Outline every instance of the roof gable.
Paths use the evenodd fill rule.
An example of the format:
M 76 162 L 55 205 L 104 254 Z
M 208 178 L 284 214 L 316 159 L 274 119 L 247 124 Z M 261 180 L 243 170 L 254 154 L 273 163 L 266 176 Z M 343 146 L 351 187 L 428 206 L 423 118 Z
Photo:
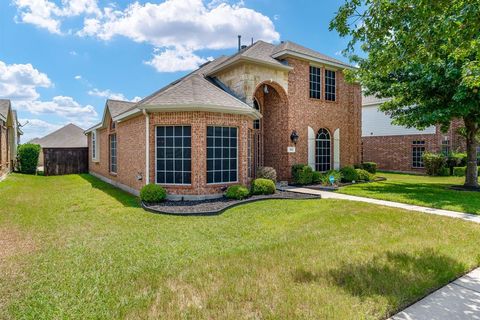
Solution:
M 86 147 L 88 146 L 87 139 L 82 128 L 81 128 L 71 123 L 47 135 L 42 138 L 31 140 L 35 143 L 41 145 L 42 148 L 75 148 Z

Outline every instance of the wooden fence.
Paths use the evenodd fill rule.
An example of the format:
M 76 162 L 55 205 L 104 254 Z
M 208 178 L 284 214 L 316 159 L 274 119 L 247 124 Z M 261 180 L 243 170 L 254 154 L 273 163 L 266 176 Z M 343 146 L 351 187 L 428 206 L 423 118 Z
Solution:
M 48 176 L 51 175 L 61 175 L 67 174 L 88 173 L 88 148 L 43 148 L 44 160 L 44 174 Z

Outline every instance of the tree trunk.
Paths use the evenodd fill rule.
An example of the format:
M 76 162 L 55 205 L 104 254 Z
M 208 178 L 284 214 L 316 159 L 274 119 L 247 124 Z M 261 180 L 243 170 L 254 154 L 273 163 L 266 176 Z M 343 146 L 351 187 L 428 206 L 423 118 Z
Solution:
M 465 117 L 464 119 L 466 131 L 466 142 L 467 160 L 467 164 L 465 181 L 464 186 L 471 187 L 479 187 L 478 180 L 477 157 L 477 143 L 476 136 L 479 130 L 478 125 L 475 120 L 472 119 L 472 117 Z

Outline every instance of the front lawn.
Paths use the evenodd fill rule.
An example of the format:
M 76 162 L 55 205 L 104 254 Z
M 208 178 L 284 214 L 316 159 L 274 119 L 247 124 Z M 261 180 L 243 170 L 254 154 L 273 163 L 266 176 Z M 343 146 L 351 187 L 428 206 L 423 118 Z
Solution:
M 449 186 L 456 185 L 461 185 L 465 182 L 463 177 L 435 177 L 407 174 L 389 173 L 379 172 L 378 176 L 387 177 L 386 181 L 363 184 L 352 185 L 340 188 L 339 193 L 385 200 L 449 210 L 476 214 L 480 214 L 480 192 L 475 192 L 457 191 L 449 189 Z
M 53 177 L 28 176 L 12 174 L 0 186 L 0 319 L 128 319 L 149 318 L 176 319 L 183 318 L 200 319 L 293 318 L 381 319 L 441 286 L 479 264 L 480 225 L 464 221 L 353 202 L 333 200 L 272 200 L 247 204 L 232 209 L 219 216 L 207 217 L 183 217 L 159 215 L 146 212 L 139 207 L 136 199 L 88 175 Z

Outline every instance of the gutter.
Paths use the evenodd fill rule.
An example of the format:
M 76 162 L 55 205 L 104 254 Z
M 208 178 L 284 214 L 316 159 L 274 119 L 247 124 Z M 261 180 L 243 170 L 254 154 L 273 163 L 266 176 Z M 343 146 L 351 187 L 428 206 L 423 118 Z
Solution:
M 149 161 L 149 115 L 145 109 L 143 109 L 142 112 L 145 116 L 146 125 L 145 132 L 146 143 L 145 144 L 145 181 L 146 185 L 150 183 L 149 180 L 149 169 L 150 171 Z

